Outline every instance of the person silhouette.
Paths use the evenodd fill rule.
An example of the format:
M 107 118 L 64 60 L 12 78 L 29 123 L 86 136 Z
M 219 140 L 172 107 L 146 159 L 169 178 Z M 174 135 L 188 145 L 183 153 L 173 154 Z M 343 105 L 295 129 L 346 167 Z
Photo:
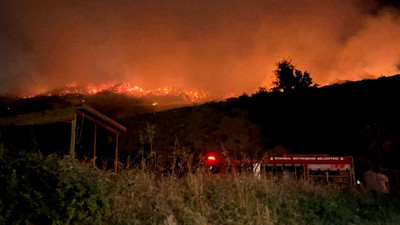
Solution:
M 390 192 L 390 188 L 389 181 L 388 177 L 384 174 L 382 172 L 382 168 L 380 167 L 376 176 L 377 182 L 377 192 L 380 193 L 386 194 Z

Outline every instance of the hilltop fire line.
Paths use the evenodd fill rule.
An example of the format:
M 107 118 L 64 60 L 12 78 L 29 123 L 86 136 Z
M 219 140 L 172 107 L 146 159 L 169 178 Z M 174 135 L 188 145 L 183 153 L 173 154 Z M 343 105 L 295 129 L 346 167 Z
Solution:
M 239 160 L 237 159 L 226 159 L 217 155 L 212 153 L 207 155 L 205 159 L 205 164 L 211 172 L 216 173 L 225 174 L 234 173 L 232 174 L 248 173 L 252 173 L 259 178 L 263 177 L 268 178 L 305 180 L 311 182 L 327 184 L 331 184 L 338 188 L 355 187 L 355 172 L 353 160 L 353 157 L 349 156 L 310 155 L 295 155 L 273 156 L 267 156 L 260 160 L 248 159 Z
M 133 84 L 125 82 L 120 84 L 113 85 L 109 85 L 105 84 L 95 86 L 93 85 L 89 85 L 85 87 L 80 87 L 76 85 L 72 84 L 68 85 L 64 88 L 51 91 L 43 94 L 27 96 L 24 98 L 29 98 L 42 95 L 46 95 L 48 96 L 55 95 L 62 96 L 72 94 L 94 95 L 101 92 L 108 92 L 120 94 L 124 94 L 136 97 L 151 97 L 168 96 L 172 96 L 177 97 L 184 101 L 189 102 L 202 102 L 207 100 L 212 96 L 208 92 L 201 90 L 178 88 L 180 87 L 173 86 L 155 89 L 153 90 L 147 90 Z

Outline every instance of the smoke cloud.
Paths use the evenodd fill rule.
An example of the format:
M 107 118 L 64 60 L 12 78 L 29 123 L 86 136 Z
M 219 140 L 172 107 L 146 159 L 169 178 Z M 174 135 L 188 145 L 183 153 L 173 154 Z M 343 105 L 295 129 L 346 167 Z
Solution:
M 286 1 L 264 0 L 195 0 L 145 1 L 113 0 L 59 0 L 2 0 L 0 6 L 0 94 L 15 94 L 19 95 L 36 94 L 71 84 L 84 85 L 94 85 L 130 82 L 147 89 L 176 85 L 188 88 L 198 88 L 217 94 L 253 92 L 261 86 L 271 87 L 274 78 L 273 71 L 277 62 L 290 57 L 299 70 L 308 70 L 315 82 L 324 85 L 343 80 L 356 80 L 400 73 L 400 11 L 398 5 L 387 1 L 359 0 L 344 1 L 290 0 Z

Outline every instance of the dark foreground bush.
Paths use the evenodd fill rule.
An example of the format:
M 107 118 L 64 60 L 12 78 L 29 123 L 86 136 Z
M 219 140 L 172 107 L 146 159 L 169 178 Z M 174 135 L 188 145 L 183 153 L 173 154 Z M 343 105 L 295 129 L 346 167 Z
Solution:
M 0 155 L 0 224 L 99 224 L 109 217 L 110 213 L 109 201 L 107 191 L 109 182 L 106 175 L 97 170 L 85 167 L 79 167 L 74 161 L 67 158 L 62 160 L 54 156 L 44 156 L 34 153 L 21 153 L 11 152 L 1 147 Z

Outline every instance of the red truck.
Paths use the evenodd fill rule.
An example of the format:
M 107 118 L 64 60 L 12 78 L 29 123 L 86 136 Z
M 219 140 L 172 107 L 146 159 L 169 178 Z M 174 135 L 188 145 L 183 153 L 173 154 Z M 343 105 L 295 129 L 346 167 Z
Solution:
M 210 171 L 214 173 L 236 174 L 247 173 L 252 173 L 259 178 L 286 179 L 302 179 L 308 181 L 317 183 L 332 184 L 337 187 L 340 188 L 355 186 L 355 174 L 353 157 L 349 156 L 332 156 L 321 154 L 288 155 L 278 156 L 266 156 L 262 159 L 258 160 L 248 159 L 244 159 L 240 160 L 236 159 L 228 159 L 220 157 L 216 154 L 208 154 L 205 160 L 205 164 Z

